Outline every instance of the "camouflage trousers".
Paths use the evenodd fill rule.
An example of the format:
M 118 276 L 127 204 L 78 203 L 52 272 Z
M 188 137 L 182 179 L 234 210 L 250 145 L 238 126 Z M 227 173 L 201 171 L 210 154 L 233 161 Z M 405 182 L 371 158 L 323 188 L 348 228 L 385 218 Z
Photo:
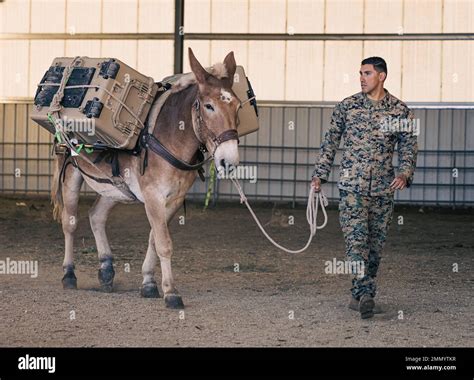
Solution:
M 364 264 L 360 266 L 365 269 L 359 273 L 351 272 L 355 275 L 352 280 L 351 294 L 358 301 L 363 294 L 368 294 L 375 298 L 376 292 L 376 286 L 375 279 L 379 265 L 381 252 L 384 246 L 389 225 L 392 219 L 394 201 L 392 196 L 366 196 L 356 193 L 340 190 L 340 201 L 339 205 L 340 217 L 340 223 L 345 239 L 347 261 Z

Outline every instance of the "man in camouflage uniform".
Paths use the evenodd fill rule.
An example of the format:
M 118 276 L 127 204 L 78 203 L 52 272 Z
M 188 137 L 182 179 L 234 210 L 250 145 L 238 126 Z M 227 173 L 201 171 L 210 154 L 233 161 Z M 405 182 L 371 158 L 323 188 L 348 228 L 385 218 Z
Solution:
M 401 190 L 411 185 L 416 162 L 418 130 L 412 113 L 404 103 L 392 95 L 383 87 L 387 74 L 386 62 L 381 57 L 370 57 L 361 62 L 360 78 L 362 91 L 345 99 L 336 105 L 333 113 L 330 127 L 321 146 L 320 156 L 313 173 L 312 185 L 315 190 L 319 192 L 321 184 L 327 181 L 341 137 L 344 137 L 343 152 L 338 186 L 340 191 L 340 224 L 345 238 L 347 261 L 363 263 L 364 273 L 356 273 L 352 281 L 350 308 L 359 311 L 362 318 L 371 318 L 376 311 L 374 299 L 376 292 L 375 280 L 380 260 L 380 254 L 384 245 L 388 228 L 392 218 L 395 190 Z M 392 163 L 394 148 L 398 143 L 399 167 L 396 177 Z

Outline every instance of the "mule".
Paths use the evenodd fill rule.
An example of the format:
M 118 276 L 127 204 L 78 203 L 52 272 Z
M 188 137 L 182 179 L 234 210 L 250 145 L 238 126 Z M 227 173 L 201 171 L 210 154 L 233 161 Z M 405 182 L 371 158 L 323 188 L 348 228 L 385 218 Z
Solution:
M 196 171 L 180 170 L 158 155 L 150 151 L 147 155 L 147 166 L 145 172 L 141 172 L 145 149 L 137 156 L 118 151 L 117 158 L 130 194 L 111 184 L 98 180 L 104 172 L 111 173 L 111 168 L 104 160 L 94 165 L 78 156 L 74 157 L 74 165 L 65 165 L 66 155 L 56 155 L 52 194 L 55 217 L 61 222 L 65 240 L 65 252 L 63 264 L 64 275 L 62 279 L 63 289 L 77 289 L 77 279 L 74 272 L 73 241 L 77 223 L 77 214 L 80 189 L 84 181 L 99 195 L 89 212 L 90 223 L 96 242 L 100 265 L 98 275 L 102 291 L 113 291 L 114 270 L 112 253 L 106 234 L 106 221 L 113 207 L 118 203 L 143 203 L 151 227 L 146 255 L 142 267 L 143 281 L 140 290 L 141 296 L 148 298 L 159 298 L 160 294 L 155 278 L 155 269 L 159 257 L 162 274 L 162 289 L 166 308 L 184 308 L 183 300 L 174 283 L 171 264 L 173 245 L 168 227 L 171 220 L 184 201 L 187 192 L 197 177 Z M 237 131 L 237 113 L 241 103 L 232 88 L 236 65 L 233 52 L 229 53 L 222 63 L 215 64 L 208 72 L 197 59 L 189 48 L 189 59 L 192 73 L 185 75 L 172 86 L 169 94 L 152 128 L 153 134 L 173 156 L 187 163 L 194 163 L 198 156 L 198 148 L 203 144 L 212 155 L 217 167 L 237 166 L 239 162 Z M 217 137 L 229 132 L 236 137 L 223 142 Z M 100 153 L 93 153 L 89 156 L 91 161 Z

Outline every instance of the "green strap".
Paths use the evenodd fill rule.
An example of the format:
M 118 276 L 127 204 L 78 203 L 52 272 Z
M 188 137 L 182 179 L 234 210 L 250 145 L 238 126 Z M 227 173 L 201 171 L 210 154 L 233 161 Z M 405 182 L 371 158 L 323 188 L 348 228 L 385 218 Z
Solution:
M 84 144 L 79 144 L 76 149 L 76 153 L 78 153 L 78 155 L 84 146 Z
M 48 113 L 47 116 L 48 119 L 53 126 L 54 128 L 56 124 L 55 120 L 51 114 L 52 113 Z M 57 131 L 54 135 L 54 137 L 61 145 L 62 141 L 61 136 L 59 131 Z
M 54 119 L 51 114 L 52 113 L 48 113 L 47 116 L 48 120 L 54 125 L 55 125 L 55 123 Z
M 205 211 L 208 207 L 212 192 L 214 183 L 215 181 L 215 177 L 216 173 L 214 161 L 211 161 L 210 168 L 209 183 L 206 195 L 204 207 L 204 209 Z

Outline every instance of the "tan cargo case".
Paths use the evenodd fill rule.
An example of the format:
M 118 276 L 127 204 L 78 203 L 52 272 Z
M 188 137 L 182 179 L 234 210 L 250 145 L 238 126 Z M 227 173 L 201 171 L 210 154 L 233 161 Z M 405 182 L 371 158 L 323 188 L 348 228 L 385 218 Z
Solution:
M 74 136 L 80 142 L 97 146 L 104 146 L 120 149 L 133 149 L 155 97 L 158 87 L 154 82 L 153 78 L 142 75 L 121 61 L 113 58 L 97 58 L 81 57 L 76 63 L 67 83 L 61 103 L 60 119 L 64 128 Z M 56 129 L 48 119 L 49 107 L 58 87 L 46 84 L 60 84 L 65 67 L 70 65 L 75 58 L 54 58 L 52 65 L 43 77 L 37 91 L 31 116 L 33 120 L 54 134 Z
M 242 66 L 237 66 L 234 78 L 234 84 L 232 88 L 234 92 L 244 104 L 238 113 L 239 124 L 237 129 L 240 137 L 256 131 L 259 129 L 257 104 L 253 90 L 249 81 L 245 74 L 244 70 Z M 246 101 L 252 98 L 252 100 Z

